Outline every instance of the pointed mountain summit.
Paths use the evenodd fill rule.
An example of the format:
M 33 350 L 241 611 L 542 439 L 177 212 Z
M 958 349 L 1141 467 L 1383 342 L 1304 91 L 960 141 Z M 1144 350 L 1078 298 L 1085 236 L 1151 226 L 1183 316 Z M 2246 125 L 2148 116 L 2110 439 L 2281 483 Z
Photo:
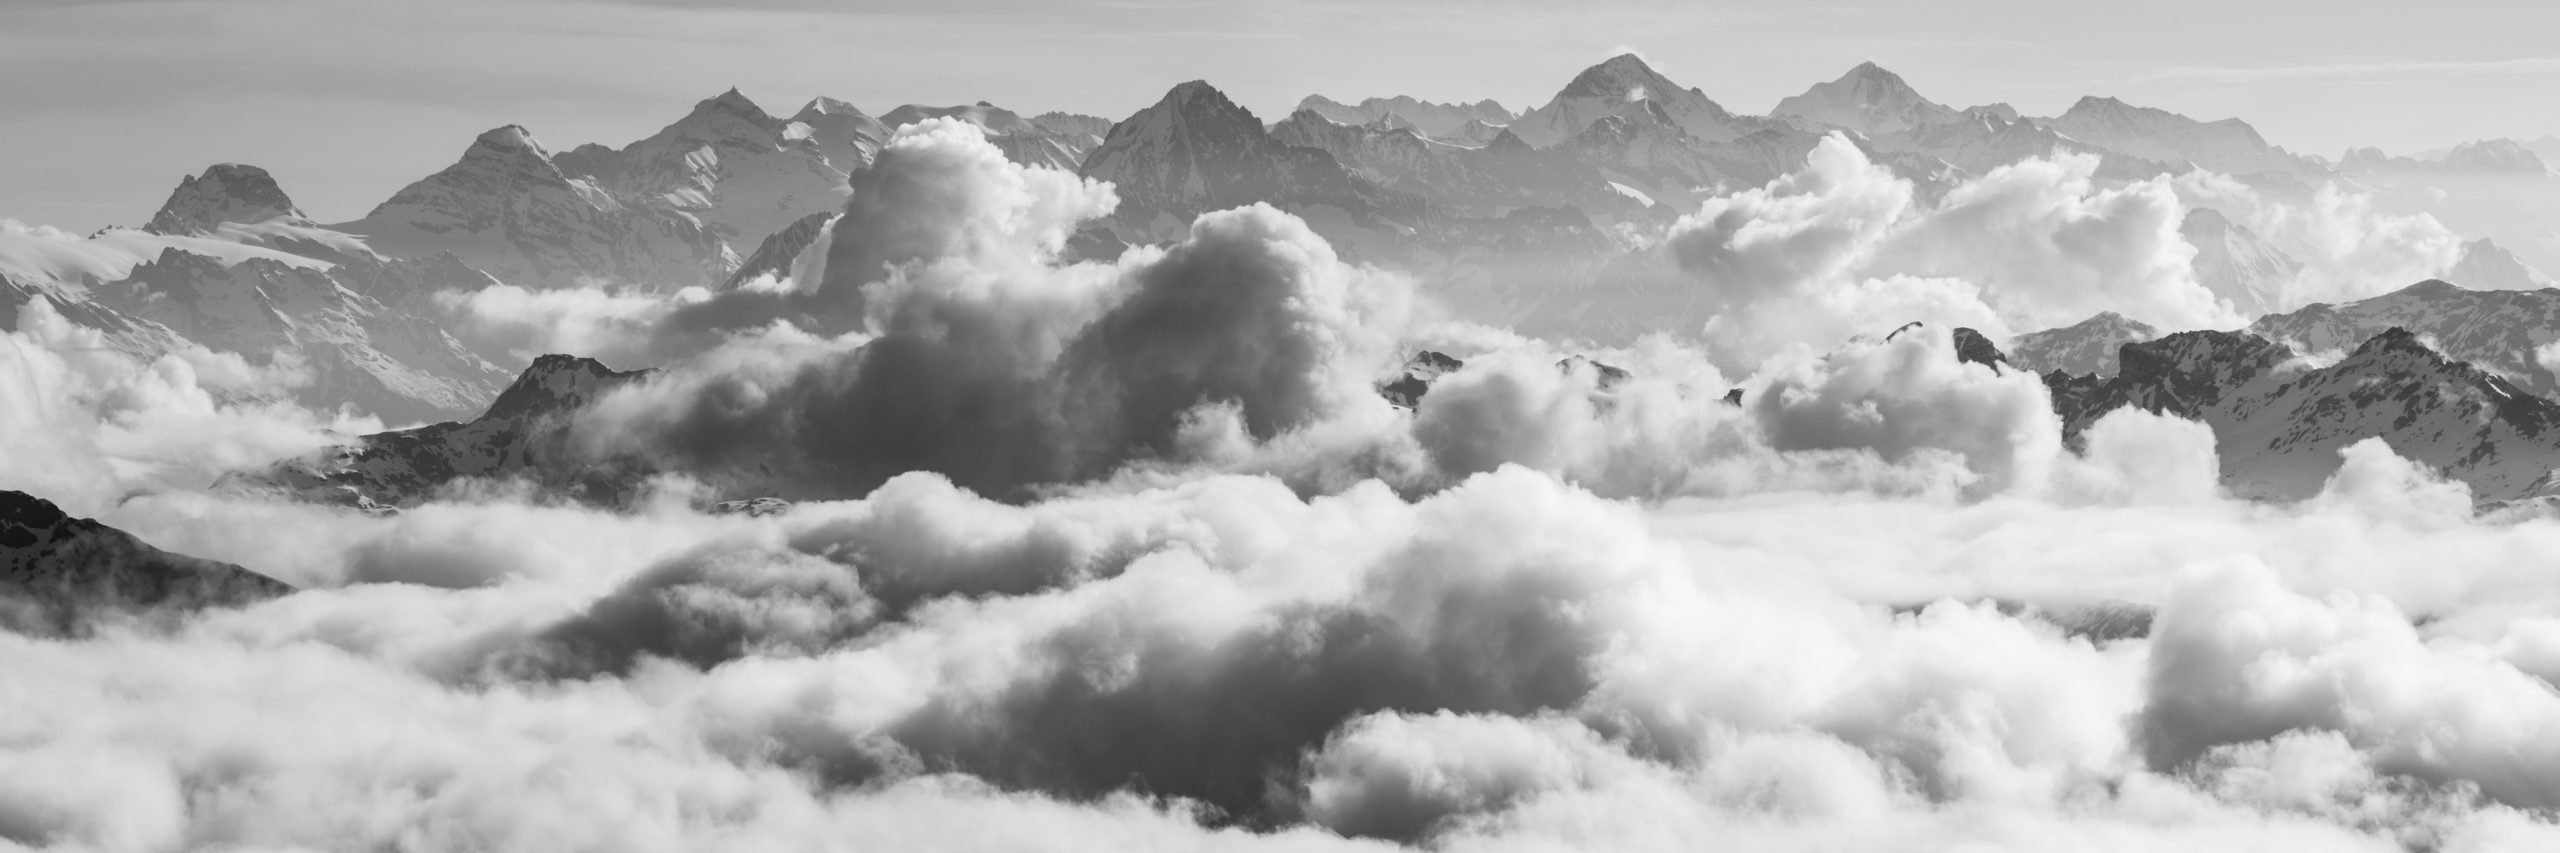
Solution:
M 2258 317 L 2286 306 L 2284 291 L 2302 271 L 2303 263 L 2247 227 L 2230 221 L 2226 216 L 2210 207 L 2191 208 L 2181 221 L 2180 236 L 2197 251 L 2191 265 L 2200 284 L 2244 314 Z
M 2396 454 L 2466 484 L 2478 503 L 2491 505 L 2550 493 L 2549 473 L 2560 466 L 2560 407 L 2490 370 L 2441 354 L 2406 327 L 2386 327 L 2368 337 L 2342 340 L 2344 355 L 2325 367 L 2306 364 L 2291 345 L 2269 339 L 2257 325 L 2244 332 L 2182 332 L 2119 347 L 2120 371 L 2112 378 L 2051 372 L 2043 377 L 2069 446 L 2080 447 L 2085 430 L 2106 412 L 2127 406 L 2210 424 L 2224 485 L 2243 498 L 2289 500 L 2313 496 L 2341 465 L 2340 450 L 2364 439 L 2382 438 Z M 2420 297 L 2459 289 L 2434 281 L 2401 292 Z
M 1582 71 L 1547 104 L 1523 114 L 1508 126 L 1521 140 L 1535 147 L 1547 147 L 1571 139 L 1604 117 L 1624 112 L 1641 102 L 1652 101 L 1683 131 L 1707 142 L 1726 142 L 1761 128 L 1761 123 L 1738 117 L 1696 89 L 1682 87 L 1660 74 L 1634 54 L 1621 54 Z
M 650 472 L 638 460 L 594 458 L 582 452 L 571 432 L 570 419 L 581 409 L 615 389 L 651 376 L 651 370 L 614 371 L 594 359 L 554 354 L 537 357 L 477 418 L 367 435 L 347 444 L 253 470 L 228 473 L 214 487 L 232 493 L 263 494 L 376 511 L 413 505 L 431 497 L 448 484 L 467 478 L 496 480 L 523 476 L 577 499 L 606 503 L 618 502 Z
M 302 214 L 265 169 L 239 164 L 216 164 L 199 176 L 185 177 L 143 230 L 160 235 L 187 235 L 207 233 L 226 223 L 258 223 L 282 217 L 301 219 Z
M 2483 173 L 2506 174 L 2540 177 L 2550 173 L 2548 166 L 2540 156 L 2523 144 L 2509 139 L 2489 139 L 2459 144 L 2450 149 L 2440 161 L 2446 170 Z
M 2132 105 L 2112 97 L 2087 96 L 2080 99 L 2065 114 L 2040 122 L 2075 139 L 2137 158 L 2175 164 L 2182 162 L 2233 175 L 2263 173 L 2308 174 L 2326 170 L 2268 143 L 2253 127 L 2235 117 L 2206 122 L 2161 109 Z
M 849 193 L 846 170 L 832 163 L 811 127 L 774 118 L 734 88 L 697 103 L 688 114 L 654 134 L 614 152 L 595 146 L 581 146 L 574 171 L 586 173 L 624 201 L 696 218 L 739 247 L 749 245 L 807 215 L 840 208 Z
M 2159 336 L 2156 328 L 2110 311 L 2069 326 L 2021 335 L 2012 340 L 2006 356 L 2010 364 L 2041 374 L 2059 371 L 2073 375 L 2113 376 L 2117 371 L 2118 352 L 2124 344 L 2151 341 Z
M 1162 99 L 1117 124 L 1084 163 L 1083 176 L 1113 182 L 1123 200 L 1121 219 L 1148 222 L 1162 212 L 1185 224 L 1196 214 L 1264 201 L 1283 207 L 1325 203 L 1362 216 L 1376 209 L 1384 191 L 1352 174 L 1330 154 L 1318 148 L 1291 146 L 1271 137 L 1256 116 L 1202 80 L 1174 86 Z
M 2560 290 L 2479 290 L 2432 278 L 2384 295 L 2341 304 L 2316 303 L 2289 313 L 2263 316 L 2247 329 L 2306 351 L 2343 351 L 2396 326 L 2424 336 L 2443 354 L 2495 373 L 2537 395 L 2560 398 L 2560 377 L 2536 357 L 2535 349 L 2560 340 Z
M 847 102 L 822 96 L 814 99 L 791 117 L 792 121 L 807 125 L 810 138 L 836 167 L 848 173 L 868 165 L 891 136 L 892 130 L 878 119 L 869 115 Z
M 375 251 L 399 258 L 429 258 L 444 252 L 505 282 L 530 287 L 567 287 L 588 278 L 666 289 L 717 282 L 735 268 L 737 258 L 720 238 L 694 217 L 626 205 L 592 179 L 566 175 L 543 146 L 521 125 L 506 125 L 480 134 L 456 163 L 402 189 L 362 219 L 335 227 L 365 237 Z
M 1904 132 L 1923 125 L 1958 121 L 1960 112 L 1925 98 L 1899 76 L 1871 61 L 1858 65 L 1834 81 L 1814 85 L 1804 93 L 1781 100 L 1772 115 L 1800 119 L 1816 125 L 1847 129 L 1871 136 Z
M 2444 278 L 2469 288 L 2487 290 L 2528 290 L 2552 286 L 2552 279 L 2488 238 L 2482 238 L 2466 242 L 2456 263 L 2444 273 Z

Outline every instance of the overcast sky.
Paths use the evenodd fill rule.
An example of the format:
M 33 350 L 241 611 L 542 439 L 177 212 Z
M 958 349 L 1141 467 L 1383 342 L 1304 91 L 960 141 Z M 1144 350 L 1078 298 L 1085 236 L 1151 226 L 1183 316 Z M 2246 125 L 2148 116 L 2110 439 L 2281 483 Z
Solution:
M 902 103 L 990 102 L 1026 113 L 1057 109 L 1121 118 L 1185 79 L 1205 78 L 1269 120 L 1311 92 L 1344 100 L 1399 93 L 1437 100 L 1494 98 L 1518 110 L 1544 100 L 1582 68 L 1626 47 L 1736 111 L 1765 112 L 1779 99 L 1868 59 L 1885 64 L 1934 99 L 1957 106 L 2003 100 L 2030 114 L 2056 114 L 2083 94 L 2107 94 L 2204 118 L 2245 117 L 2277 145 L 2333 157 L 2351 143 L 2406 153 L 2480 137 L 2560 134 L 2560 4 L 2544 0 L 2346 3 L 2309 0 L 2177 0 L 2108 4 L 2022 0 L 1771 2 L 1481 0 L 1216 2 L 1191 0 L 0 0 L 0 216 L 82 230 L 144 221 L 181 176 L 223 160 L 267 166 L 311 215 L 326 222 L 356 218 L 404 184 L 450 163 L 481 129 L 521 122 L 555 150 L 594 140 L 620 146 L 677 118 L 694 102 L 735 84 L 771 111 L 786 114 L 816 94 L 840 97 L 876 113 Z

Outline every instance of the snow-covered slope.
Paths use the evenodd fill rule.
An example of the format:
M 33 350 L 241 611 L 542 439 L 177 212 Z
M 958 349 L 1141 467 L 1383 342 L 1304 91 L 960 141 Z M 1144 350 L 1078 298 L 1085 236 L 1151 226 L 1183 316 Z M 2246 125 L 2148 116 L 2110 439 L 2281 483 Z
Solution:
M 2521 143 L 2507 139 L 2488 139 L 2456 145 L 2439 160 L 2442 167 L 2452 171 L 2542 177 L 2550 174 L 2549 166 L 2542 157 Z
M 235 606 L 290 594 L 292 586 L 238 566 L 162 551 L 129 534 L 89 519 L 73 517 L 51 502 L 22 492 L 0 490 L 0 628 L 36 634 L 77 633 L 93 619 L 151 610 Z
M 1622 54 L 1584 70 L 1546 104 L 1521 115 L 1508 126 L 1511 131 L 1533 147 L 1545 147 L 1569 140 L 1606 116 L 1619 114 L 1642 102 L 1652 101 L 1686 133 L 1706 142 L 1728 141 L 1768 126 L 1765 120 L 1735 115 L 1698 90 L 1679 86 L 1632 54 Z
M 2305 352 L 2341 351 L 2394 327 L 2407 329 L 2447 356 L 2494 372 L 2538 395 L 2560 399 L 2560 375 L 2555 375 L 2538 351 L 2560 340 L 2560 290 L 2471 290 L 2440 280 L 2427 280 L 2382 296 L 2338 305 L 2315 304 L 2293 312 L 2262 317 L 2248 331 L 2288 343 Z
M 154 234 L 173 235 L 204 234 L 225 223 L 258 223 L 282 217 L 301 219 L 302 215 L 265 169 L 241 164 L 216 164 L 200 176 L 185 177 L 144 230 Z
M 1081 132 L 1067 133 L 1055 132 L 1013 112 L 982 101 L 974 104 L 946 107 L 932 107 L 915 104 L 903 105 L 881 116 L 882 123 L 891 130 L 931 118 L 952 118 L 975 125 L 1012 161 L 1026 165 L 1041 166 L 1072 172 L 1077 170 L 1100 140 Z
M 10 232 L 0 229 L 0 274 L 25 282 L 52 282 L 77 294 L 94 285 L 126 277 L 134 266 L 157 257 L 165 250 L 174 249 L 235 263 L 256 257 L 298 267 L 327 268 L 328 262 L 294 254 L 207 236 L 160 235 L 129 227 L 110 227 L 83 239 L 57 233 Z
M 815 213 L 767 237 L 745 261 L 733 276 L 721 285 L 720 290 L 733 289 L 759 277 L 812 281 L 816 276 L 806 275 L 805 264 L 822 264 L 827 251 L 822 248 L 813 253 L 809 250 L 825 237 L 841 213 Z
M 1321 149 L 1362 178 L 1391 190 L 1423 196 L 1450 210 L 1476 216 L 1497 216 L 1514 207 L 1539 204 L 1572 204 L 1599 216 L 1627 216 L 1645 206 L 1610 188 L 1610 179 L 1562 146 L 1537 151 L 1515 141 L 1505 145 L 1469 148 L 1431 140 L 1411 128 L 1391 127 L 1382 121 L 1363 125 L 1341 124 L 1312 111 L 1301 111 L 1270 128 L 1272 140 L 1290 146 Z
M 2111 376 L 2117 372 L 2118 351 L 2123 344 L 2149 341 L 2159 336 L 2157 329 L 2113 312 L 2102 312 L 2085 321 L 2069 326 L 2020 335 L 2011 341 L 2005 353 L 2006 361 L 2014 366 L 2041 374 L 2059 370 L 2067 374 Z
M 2444 279 L 2468 288 L 2488 290 L 2516 290 L 2537 289 L 2552 286 L 2552 279 L 2486 237 L 2466 242 L 2456 263 L 2444 273 Z
M 2183 332 L 2121 348 L 2121 371 L 2113 378 L 2048 374 L 2045 380 L 2071 443 L 2102 414 L 2126 405 L 2203 421 L 2213 427 L 2224 483 L 2238 495 L 2258 499 L 2295 499 L 2313 495 L 2340 464 L 2339 449 L 2366 438 L 2381 437 L 2402 457 L 2431 466 L 2470 486 L 2477 501 L 2499 503 L 2546 492 L 2548 476 L 2560 462 L 2560 406 L 2469 364 L 2444 358 L 2407 330 L 2392 328 L 2358 344 L 2352 352 L 2328 367 L 2313 367 L 2285 345 L 2244 332 Z
M 687 115 L 654 134 L 616 151 L 582 145 L 575 165 L 580 177 L 592 178 L 624 203 L 694 217 L 737 247 L 751 244 L 809 214 L 840 209 L 848 196 L 847 169 L 831 162 L 812 125 L 772 117 L 734 88 L 698 103 Z
M 848 102 L 818 96 L 791 117 L 792 121 L 809 127 L 809 136 L 836 169 L 848 173 L 868 165 L 894 132 L 885 125 Z
M 2287 175 L 2316 175 L 2326 171 L 2315 163 L 2267 143 L 2253 127 L 2235 117 L 2206 122 L 2156 108 L 2134 106 L 2112 97 L 2083 97 L 2064 113 L 2041 123 L 2075 139 L 2138 158 L 2173 163 L 2185 162 L 2219 172 L 2243 176 L 2264 173 Z
M 1772 115 L 1793 118 L 1818 126 L 1848 129 L 1870 136 L 1905 132 L 1924 125 L 1958 120 L 1958 111 L 1925 98 L 1899 76 L 1870 61 L 1857 66 L 1836 80 L 1814 85 L 1804 93 L 1781 100 Z
M 2189 209 L 2181 223 L 2181 236 L 2197 251 L 2192 263 L 2198 281 L 2217 296 L 2230 302 L 2241 313 L 2255 317 L 2287 306 L 2285 291 L 2304 269 L 2302 263 L 2246 227 L 2231 221 L 2217 210 L 2202 207 Z
M 1511 123 L 1517 116 L 1490 98 L 1471 104 L 1429 102 L 1405 96 L 1364 99 L 1355 105 L 1348 105 L 1317 95 L 1309 95 L 1297 105 L 1296 112 L 1312 111 L 1334 122 L 1350 125 L 1367 125 L 1392 117 L 1424 135 L 1436 138 L 1457 137 L 1467 133 L 1470 124 L 1499 127 Z
M 729 275 L 738 259 L 715 231 L 691 216 L 624 204 L 596 182 L 563 174 L 548 151 L 521 126 L 510 125 L 482 133 L 455 164 L 406 187 L 363 218 L 334 228 L 363 236 L 374 251 L 394 257 L 417 258 L 447 252 L 511 285 L 560 288 L 588 280 L 660 289 L 712 284 Z
M 128 278 L 96 288 L 93 300 L 124 315 L 162 325 L 207 348 L 238 353 L 260 363 L 287 356 L 309 370 L 311 382 L 294 390 L 297 401 L 324 411 L 348 404 L 393 422 L 433 420 L 478 409 L 506 379 L 505 373 L 465 348 L 431 319 L 400 310 L 344 286 L 326 270 L 293 267 L 265 259 L 251 259 L 235 264 L 171 249 L 154 261 L 136 266 Z

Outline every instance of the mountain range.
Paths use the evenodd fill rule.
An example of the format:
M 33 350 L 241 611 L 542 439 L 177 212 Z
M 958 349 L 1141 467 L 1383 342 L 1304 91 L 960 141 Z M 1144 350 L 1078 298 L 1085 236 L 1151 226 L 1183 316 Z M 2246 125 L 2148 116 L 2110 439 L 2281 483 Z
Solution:
M 1547 100 L 1518 113 L 1494 102 L 1436 103 L 1398 95 L 1343 102 L 1313 95 L 1269 122 L 1203 80 L 1181 84 L 1119 121 L 1056 111 L 1027 116 L 989 103 L 899 106 L 877 115 L 823 96 L 782 118 L 730 88 L 638 141 L 552 150 L 516 124 L 480 133 L 451 165 L 407 185 L 356 221 L 314 222 L 263 168 L 223 163 L 183 179 L 147 223 L 86 236 L 0 232 L 0 322 L 37 302 L 131 354 L 152 358 L 190 345 L 231 352 L 298 377 L 288 392 L 301 404 L 373 413 L 398 427 L 325 454 L 234 477 L 225 485 L 373 509 L 412 505 L 457 480 L 525 476 L 607 500 L 630 489 L 644 466 L 615 463 L 580 475 L 558 438 L 560 415 L 634 376 L 581 358 L 512 351 L 470 335 L 451 298 L 504 285 L 535 290 L 583 286 L 661 293 L 793 275 L 834 226 L 850 183 L 906 125 L 937 119 L 974 125 L 1013 161 L 1112 183 L 1123 204 L 1071 242 L 1070 257 L 1111 258 L 1123 247 L 1179 239 L 1194 215 L 1259 202 L 1301 215 L 1349 259 L 1420 273 L 1458 313 L 1546 336 L 1607 342 L 1653 331 L 1692 332 L 1704 318 L 1684 313 L 1697 283 L 1660 262 L 1650 236 L 1712 196 L 1763 185 L 1798 169 L 1822 137 L 1836 133 L 1928 198 L 1964 179 L 2057 151 L 2096 157 L 2100 180 L 2131 180 L 2207 168 L 2279 196 L 2325 182 L 2458 173 L 2547 177 L 2546 152 L 2560 141 L 2483 140 L 2415 159 L 2357 150 L 2336 163 L 2280 149 L 2240 119 L 2201 120 L 2094 95 L 2049 118 L 1997 104 L 1958 108 L 1929 99 L 1900 75 L 1870 62 L 1783 100 L 1767 116 L 1739 113 L 1628 54 L 1583 69 Z M 2212 421 L 2252 449 L 2230 468 L 2237 489 L 2292 494 L 2337 439 L 2367 434 L 2408 442 L 2499 500 L 2534 493 L 2540 451 L 2479 449 L 2541 440 L 2532 411 L 2499 395 L 2559 396 L 2560 290 L 2516 253 L 2490 239 L 2471 240 L 2438 280 L 2359 302 L 2302 306 L 2292 288 L 2307 266 L 2287 247 L 2212 207 L 2190 207 L 2179 226 L 2199 282 L 2254 323 L 2224 333 L 2163 330 L 2114 314 L 2006 340 L 2001 363 L 2048 375 L 2061 416 L 2076 429 L 2107 406 L 2138 405 Z M 2267 427 L 2264 412 L 2318 420 L 2347 388 L 2391 387 L 2436 408 L 2383 422 Z M 2516 423 L 2458 441 L 2455 422 Z

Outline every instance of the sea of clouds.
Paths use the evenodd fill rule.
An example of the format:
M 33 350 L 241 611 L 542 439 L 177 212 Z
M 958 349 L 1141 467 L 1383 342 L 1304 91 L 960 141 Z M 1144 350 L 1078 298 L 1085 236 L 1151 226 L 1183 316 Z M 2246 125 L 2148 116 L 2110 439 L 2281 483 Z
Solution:
M 628 507 L 598 508 L 494 486 L 385 516 L 209 493 L 212 478 L 379 426 L 271 401 L 290 373 L 207 352 L 136 362 L 36 307 L 0 348 L 0 480 L 182 552 L 244 564 L 303 588 L 276 601 L 172 622 L 103 623 L 74 638 L 0 633 L 0 849 L 1037 849 L 1846 850 L 2527 849 L 2559 843 L 2560 522 L 2475 519 L 2467 491 L 2366 441 L 2313 499 L 2260 505 L 2222 496 L 2208 427 L 2133 411 L 2109 415 L 2070 453 L 2038 378 L 1956 360 L 1949 329 L 2031 330 L 2110 308 L 2183 328 L 2244 321 L 2185 270 L 2180 192 L 2238 192 L 2202 178 L 2099 187 L 2086 160 L 2030 161 L 1931 202 L 1836 139 L 1787 180 L 1713 200 L 1661 244 L 1725 309 L 1704 332 L 1604 350 L 1452 321 L 1407 277 L 1347 262 L 1295 216 L 1260 206 L 1202 216 L 1181 243 L 1062 264 L 1066 237 L 1116 203 L 1109 186 L 1012 164 L 964 124 L 932 122 L 905 129 L 857 181 L 846 216 L 792 278 L 668 296 L 500 289 L 450 301 L 531 350 L 562 347 L 660 371 L 575 416 L 582 448 L 659 459 L 672 471 Z M 1407 413 L 1373 390 L 1425 346 L 1467 359 Z M 771 517 L 700 513 L 698 497 L 748 483 L 799 502 Z M 2370 212 L 2333 200 L 2242 217 L 2372 225 Z M 2092 613 L 2149 630 L 2095 630 Z

